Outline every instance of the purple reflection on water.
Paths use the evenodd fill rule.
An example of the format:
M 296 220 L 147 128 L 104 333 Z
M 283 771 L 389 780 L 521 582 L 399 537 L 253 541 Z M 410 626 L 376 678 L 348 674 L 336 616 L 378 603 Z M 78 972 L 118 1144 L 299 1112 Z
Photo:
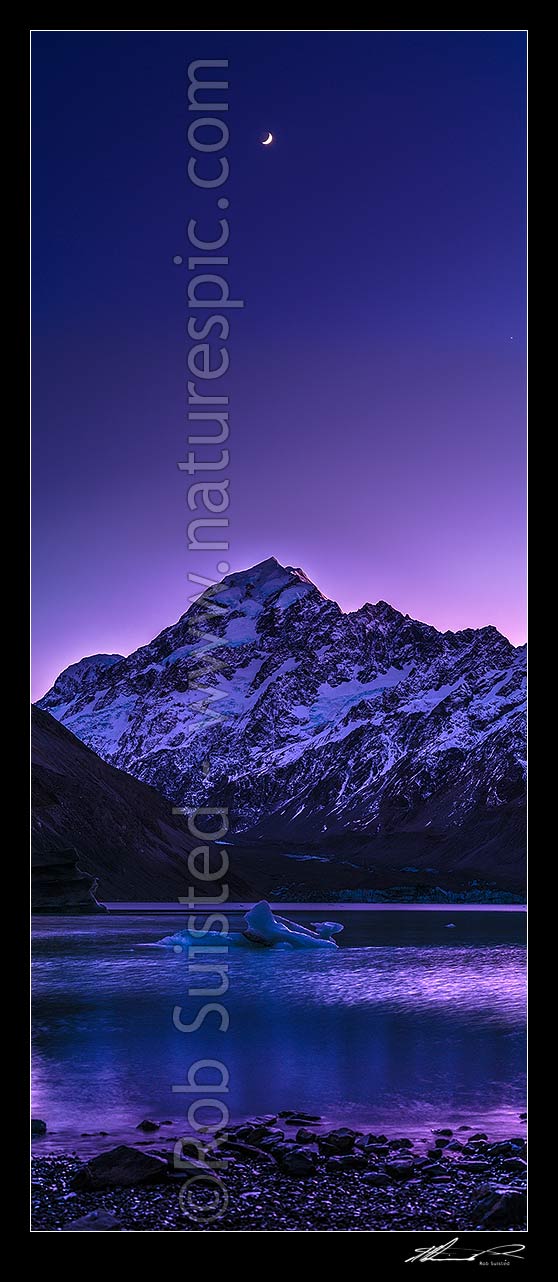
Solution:
M 518 1113 L 524 1108 L 525 916 L 519 913 L 374 913 L 335 913 L 345 924 L 343 948 L 305 953 L 230 951 L 229 1032 L 221 1035 L 209 1019 L 196 1034 L 181 1035 L 172 1025 L 172 1007 L 182 1005 L 184 1021 L 194 1018 L 201 1000 L 189 998 L 185 959 L 165 950 L 143 947 L 184 924 L 183 916 L 128 916 L 83 920 L 39 919 L 35 935 L 34 990 L 34 1110 L 49 1125 L 48 1147 L 65 1147 L 84 1131 L 130 1132 L 144 1116 L 174 1119 L 180 1128 L 183 1099 L 170 1091 L 196 1058 L 222 1058 L 230 1071 L 229 1104 L 233 1118 L 292 1106 L 358 1124 L 415 1131 L 429 1125 L 469 1123 L 495 1133 L 519 1131 Z

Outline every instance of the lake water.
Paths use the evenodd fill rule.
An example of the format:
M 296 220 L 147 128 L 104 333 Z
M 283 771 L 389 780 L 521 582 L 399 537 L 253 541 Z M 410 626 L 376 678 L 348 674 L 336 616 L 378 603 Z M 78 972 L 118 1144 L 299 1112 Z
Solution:
M 33 928 L 33 1114 L 47 1121 L 48 1135 L 39 1141 L 42 1151 L 75 1148 L 80 1152 L 134 1136 L 137 1123 L 146 1117 L 181 1125 L 195 1094 L 173 1093 L 197 1059 L 219 1059 L 231 1075 L 226 1103 L 233 1119 L 290 1108 L 322 1114 L 329 1121 L 412 1135 L 432 1126 L 468 1124 L 495 1135 L 522 1133 L 518 1115 L 525 1107 L 525 913 L 455 908 L 437 910 L 316 910 L 289 913 L 296 921 L 339 919 L 345 926 L 338 949 L 300 952 L 228 949 L 229 990 L 220 1000 L 230 1015 L 230 1028 L 219 1033 L 214 1014 L 196 1032 L 182 1033 L 173 1026 L 173 1007 L 181 1006 L 183 1022 L 194 1021 L 206 998 L 188 996 L 188 986 L 202 986 L 204 977 L 189 975 L 185 957 L 151 945 L 185 926 L 185 913 L 150 913 L 71 918 L 37 917 Z M 81 1139 L 81 1132 L 109 1131 L 106 1141 Z M 239 924 L 231 912 L 231 930 Z

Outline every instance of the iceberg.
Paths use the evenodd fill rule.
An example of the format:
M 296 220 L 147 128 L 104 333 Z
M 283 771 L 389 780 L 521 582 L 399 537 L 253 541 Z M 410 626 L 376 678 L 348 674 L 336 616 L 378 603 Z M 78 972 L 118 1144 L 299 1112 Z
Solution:
M 327 939 L 343 930 L 343 926 L 339 923 L 331 922 L 326 922 L 322 923 L 311 923 L 311 925 L 317 934 L 323 938 Z
M 337 947 L 331 936 L 344 928 L 338 923 L 313 924 L 311 929 L 274 915 L 267 901 L 260 901 L 244 916 L 244 937 L 255 944 L 266 946 L 286 945 L 296 948 L 321 947 Z
M 199 945 L 202 938 L 206 945 L 225 943 L 229 946 L 284 949 L 337 948 L 337 944 L 333 937 L 343 930 L 343 925 L 334 922 L 314 923 L 308 928 L 273 914 L 268 901 L 261 901 L 246 913 L 243 919 L 243 929 L 239 932 L 224 933 L 217 931 L 188 932 L 184 930 L 163 938 L 160 942 L 161 946 L 173 948 L 177 952 L 186 949 L 190 944 Z

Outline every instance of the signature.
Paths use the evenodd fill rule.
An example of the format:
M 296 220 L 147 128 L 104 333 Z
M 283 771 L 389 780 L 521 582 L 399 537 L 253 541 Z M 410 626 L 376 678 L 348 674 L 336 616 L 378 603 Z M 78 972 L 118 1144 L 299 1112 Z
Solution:
M 520 1258 L 525 1248 L 523 1244 L 505 1243 L 478 1251 L 471 1252 L 470 1246 L 458 1246 L 459 1239 L 457 1237 L 439 1246 L 416 1248 L 414 1255 L 408 1258 L 405 1262 L 459 1261 L 468 1262 L 473 1262 L 484 1256 L 488 1257 L 493 1256 Z

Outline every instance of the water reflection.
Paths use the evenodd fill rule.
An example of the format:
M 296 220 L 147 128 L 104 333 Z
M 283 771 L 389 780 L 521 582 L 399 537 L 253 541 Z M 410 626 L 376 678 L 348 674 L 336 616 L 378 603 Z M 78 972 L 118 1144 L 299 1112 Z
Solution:
M 75 1131 L 125 1128 L 147 1115 L 180 1119 L 184 1098 L 171 1093 L 196 1058 L 222 1058 L 231 1072 L 229 1107 L 238 1116 L 291 1106 L 381 1126 L 462 1120 L 508 1130 L 524 1102 L 524 924 L 507 917 L 506 923 L 469 920 L 450 933 L 424 912 L 405 927 L 386 926 L 353 912 L 347 946 L 333 953 L 229 953 L 230 988 L 225 1000 L 232 1020 L 227 1034 L 218 1033 L 215 1017 L 194 1034 L 180 1034 L 172 1025 L 173 1006 L 183 1006 L 183 1020 L 193 1019 L 202 1002 L 187 996 L 188 979 L 183 957 L 139 945 L 152 943 L 170 928 L 159 919 L 128 918 L 70 923 L 39 923 L 34 964 L 34 1109 L 54 1130 Z M 385 932 L 397 935 L 393 947 L 386 942 Z M 382 943 L 363 943 L 382 934 Z

